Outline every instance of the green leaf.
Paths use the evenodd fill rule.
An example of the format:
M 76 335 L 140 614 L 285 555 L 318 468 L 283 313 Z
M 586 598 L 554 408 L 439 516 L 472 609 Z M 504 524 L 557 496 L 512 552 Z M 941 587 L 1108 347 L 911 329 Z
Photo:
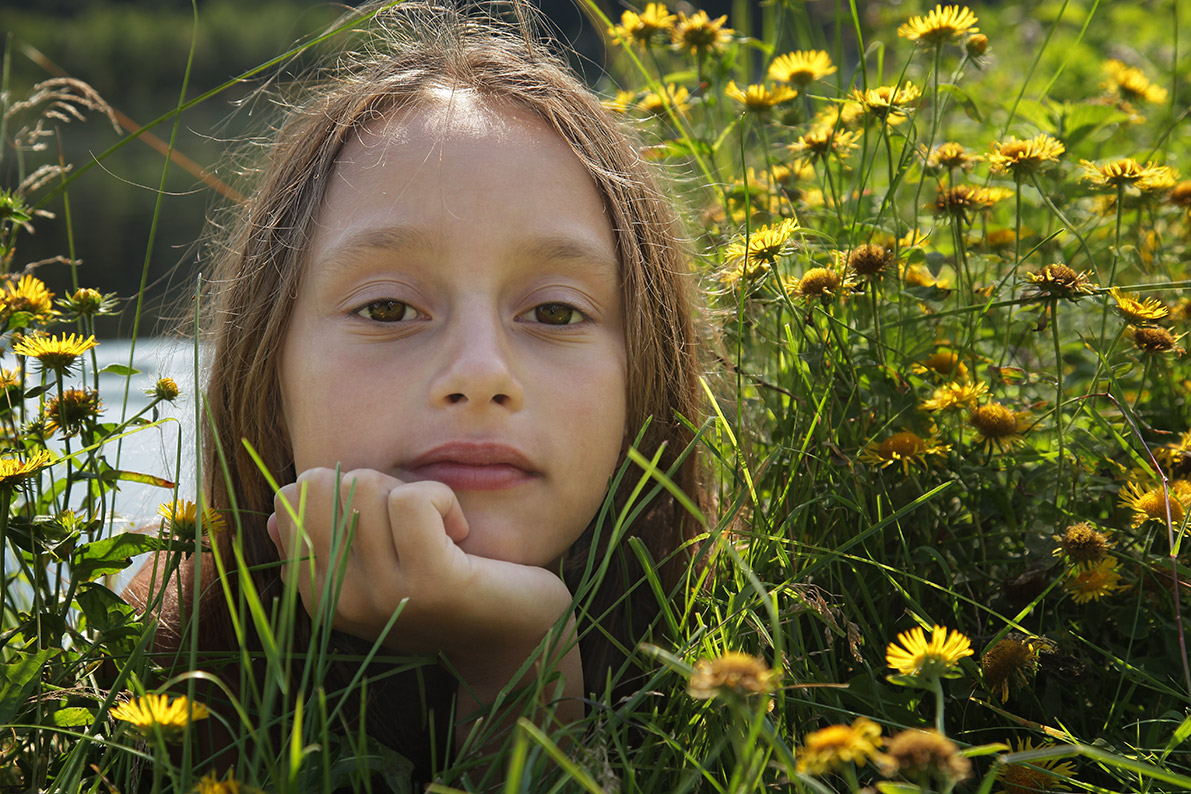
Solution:
M 81 546 L 74 551 L 71 562 L 75 577 L 82 582 L 92 581 L 101 576 L 118 572 L 129 566 L 133 556 L 162 549 L 163 544 L 156 536 L 131 532 L 126 532 Z
M 964 91 L 954 84 L 948 83 L 940 83 L 939 88 L 951 96 L 961 107 L 966 115 L 975 122 L 982 124 L 983 120 L 982 116 L 974 102 Z
M 923 790 L 919 787 L 915 785 L 907 783 L 887 781 L 881 781 L 876 783 L 876 788 L 883 794 L 921 794 Z
M 94 720 L 94 714 L 86 708 L 78 707 L 67 707 L 59 710 L 53 713 L 52 720 L 54 725 L 60 727 L 74 727 L 90 725 Z
M 130 376 L 140 374 L 140 370 L 124 365 L 116 363 L 111 363 L 98 371 L 102 374 L 114 374 L 122 376 Z
M 136 619 L 136 610 L 108 588 L 95 582 L 88 582 L 80 585 L 76 599 L 77 604 L 85 616 L 89 627 L 102 633 L 106 633 L 126 627 Z
M 119 481 L 132 482 L 156 486 L 167 489 L 172 489 L 176 486 L 172 481 L 153 475 L 122 470 L 107 470 L 98 478 L 107 483 L 112 483 Z
M 11 724 L 15 716 L 19 714 L 37 681 L 43 667 L 49 659 L 61 651 L 54 648 L 46 648 L 35 654 L 18 657 L 17 661 L 0 666 L 0 724 Z
M 990 755 L 1010 751 L 1012 747 L 1002 742 L 996 742 L 983 745 L 970 747 L 960 751 L 960 755 L 968 758 Z

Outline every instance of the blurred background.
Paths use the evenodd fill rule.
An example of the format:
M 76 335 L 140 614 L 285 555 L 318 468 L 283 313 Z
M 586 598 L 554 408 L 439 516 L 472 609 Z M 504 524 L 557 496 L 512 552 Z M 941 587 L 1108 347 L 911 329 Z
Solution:
M 323 0 L 197 0 L 197 21 L 190 0 L 0 0 L 0 23 L 8 103 L 23 101 L 39 82 L 67 75 L 87 83 L 120 115 L 123 131 L 152 122 L 179 105 L 192 42 L 195 51 L 184 96 L 187 102 L 325 30 L 348 6 Z M 144 265 L 148 263 L 140 337 L 187 331 L 188 297 L 193 294 L 207 217 L 233 199 L 220 186 L 223 180 L 234 183 L 235 153 L 252 136 L 261 135 L 276 115 L 269 101 L 254 93 L 266 86 L 270 97 L 303 74 L 316 58 L 310 53 L 242 82 L 181 113 L 174 143 L 176 157 L 159 192 L 165 156 L 144 140 L 132 140 L 69 184 L 70 222 L 78 265 L 77 282 L 130 300 L 140 290 Z M 42 163 L 66 162 L 78 171 L 125 137 L 101 114 L 88 112 L 85 118 L 56 123 L 43 151 L 17 154 L 8 146 L 0 165 L 0 185 L 11 187 Z M 560 36 L 576 49 L 575 66 L 595 85 L 603 71 L 604 56 L 601 34 L 571 0 L 538 0 Z M 42 205 L 56 217 L 35 219 L 33 234 L 22 235 L 11 269 L 67 253 L 67 212 L 60 193 Z M 73 282 L 68 265 L 51 263 L 38 268 L 37 273 L 59 297 Z M 127 301 L 124 312 L 97 328 L 102 337 L 128 337 L 133 331 L 133 302 Z M 3 134 L 10 140 L 30 118 L 9 117 Z M 151 130 L 165 145 L 174 133 L 172 120 Z M 616 20 L 623 8 L 608 0 L 598 0 L 607 15 Z M 717 13 L 728 13 L 728 0 L 699 6 Z M 34 198 L 45 198 L 51 186 L 34 192 Z M 156 229 L 150 230 L 159 200 Z

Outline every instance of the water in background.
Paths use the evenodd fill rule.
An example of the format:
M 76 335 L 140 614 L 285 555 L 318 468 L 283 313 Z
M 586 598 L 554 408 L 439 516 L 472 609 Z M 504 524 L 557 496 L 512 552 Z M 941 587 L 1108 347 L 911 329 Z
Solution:
M 195 394 L 194 344 L 191 340 L 137 339 L 135 348 L 130 340 L 118 339 L 101 340 L 95 350 L 100 369 L 112 364 L 130 366 L 130 351 L 133 355 L 131 366 L 140 372 L 129 377 L 112 373 L 101 373 L 99 390 L 103 405 L 102 422 L 119 422 L 122 417 L 130 417 L 150 404 L 151 398 L 146 394 L 162 376 L 173 378 L 182 393 L 173 403 L 160 403 L 157 407 L 158 426 L 139 429 L 131 435 L 105 446 L 104 454 L 112 468 L 148 474 L 178 483 L 178 497 L 193 500 L 196 492 L 196 467 Z M 174 493 L 163 488 L 135 483 L 119 482 L 119 491 L 113 496 L 113 509 L 117 516 L 135 525 L 154 519 L 157 506 L 172 499 Z

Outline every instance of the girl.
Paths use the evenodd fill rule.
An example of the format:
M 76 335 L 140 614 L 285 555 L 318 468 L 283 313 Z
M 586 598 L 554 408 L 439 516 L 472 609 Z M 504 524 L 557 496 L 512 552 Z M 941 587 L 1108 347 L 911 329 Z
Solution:
M 563 688 L 556 715 L 565 721 L 582 716 L 582 696 L 612 697 L 607 681 L 621 680 L 625 659 L 654 626 L 660 608 L 625 540 L 639 537 L 670 593 L 689 567 L 694 520 L 665 493 L 629 505 L 640 471 L 620 478 L 605 517 L 601 509 L 631 443 L 694 498 L 700 495 L 689 424 L 699 413 L 695 307 L 677 220 L 630 136 L 563 64 L 524 32 L 450 7 L 401 5 L 375 12 L 365 58 L 354 54 L 279 129 L 263 174 L 214 265 L 204 448 L 206 501 L 235 518 L 236 531 L 207 539 L 226 561 L 238 543 L 248 568 L 215 584 L 211 553 L 189 557 L 158 599 L 152 572 L 141 572 L 129 595 L 142 606 L 159 604 L 158 651 L 181 649 L 195 614 L 200 659 L 241 648 L 245 575 L 265 603 L 296 586 L 307 612 L 331 616 L 335 650 L 363 655 L 378 641 L 391 655 L 430 655 L 437 663 L 399 674 L 374 663 L 369 669 L 368 733 L 412 759 L 422 781 L 443 765 L 441 733 L 454 722 L 456 742 L 515 675 L 555 624 L 569 627 L 553 659 Z M 327 691 L 348 686 L 360 663 L 332 664 Z M 606 557 L 612 563 L 577 609 L 571 603 Z M 626 506 L 634 519 L 613 542 L 611 528 Z M 349 551 L 337 555 L 336 536 L 347 526 L 353 533 Z M 247 628 L 249 651 L 260 650 L 261 640 Z M 308 614 L 293 631 L 310 635 Z

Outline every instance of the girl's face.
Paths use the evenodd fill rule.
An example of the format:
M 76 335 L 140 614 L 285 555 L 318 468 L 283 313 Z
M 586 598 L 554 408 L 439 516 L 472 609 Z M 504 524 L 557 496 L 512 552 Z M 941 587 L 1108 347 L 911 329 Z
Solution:
M 615 240 L 599 191 L 578 158 L 555 132 L 528 111 L 454 91 L 370 122 L 345 146 L 329 179 L 280 362 L 284 417 L 298 473 L 312 467 L 371 468 L 405 481 L 439 480 L 456 491 L 471 529 L 462 550 L 476 555 L 530 565 L 550 565 L 576 540 L 598 510 L 620 456 L 626 429 L 626 369 L 618 259 Z

